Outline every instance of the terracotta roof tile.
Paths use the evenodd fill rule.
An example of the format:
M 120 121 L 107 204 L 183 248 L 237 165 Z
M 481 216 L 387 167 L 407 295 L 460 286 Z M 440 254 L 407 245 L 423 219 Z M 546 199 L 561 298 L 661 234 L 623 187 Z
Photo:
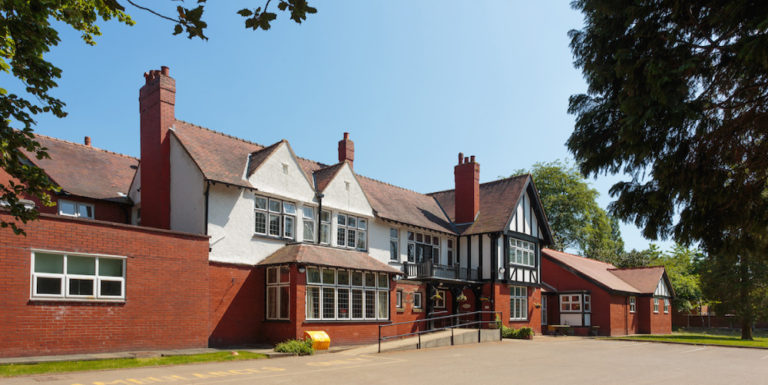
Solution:
M 524 174 L 491 182 L 480 184 L 480 203 L 479 210 L 476 220 L 470 225 L 462 230 L 462 234 L 475 234 L 500 231 L 504 230 L 516 207 L 527 181 L 531 176 Z M 449 190 L 428 194 L 435 198 L 449 216 L 451 221 L 455 221 L 455 190 Z
M 661 280 L 664 274 L 665 270 L 663 266 L 654 266 L 650 267 L 633 268 L 623 269 L 616 269 L 610 270 L 612 273 L 639 290 L 643 293 L 654 293 L 660 280 Z
M 360 251 L 340 249 L 326 246 L 306 244 L 289 244 L 279 249 L 265 259 L 258 263 L 258 265 L 270 265 L 290 263 L 302 263 L 310 265 L 314 265 L 384 272 L 394 274 L 401 274 L 400 270 L 379 261 L 365 253 Z
M 543 248 L 541 252 L 542 257 L 547 257 L 554 261 L 567 266 L 587 277 L 596 283 L 611 290 L 622 292 L 640 294 L 645 293 L 619 277 L 611 270 L 616 270 L 616 267 L 611 264 L 580 256 L 549 249 Z M 656 285 L 650 292 L 653 293 Z
M 211 180 L 249 188 L 253 188 L 248 181 L 242 178 L 250 155 L 265 148 L 264 146 L 189 123 L 177 119 L 174 126 L 174 133 L 199 167 L 205 178 Z M 299 164 L 307 175 L 311 175 L 314 171 L 326 167 L 326 165 L 298 157 Z
M 359 181 L 377 215 L 381 218 L 442 232 L 455 233 L 454 229 L 443 211 L 433 197 L 365 177 L 359 176 Z
M 317 191 L 323 192 L 328 185 L 333 179 L 345 163 L 341 162 L 334 165 L 323 168 L 318 170 L 314 172 L 314 181 Z
M 74 195 L 97 199 L 109 200 L 127 203 L 131 201 L 126 197 L 139 162 L 136 158 L 88 146 L 41 135 L 35 135 L 35 139 L 47 149 L 50 159 L 36 159 L 33 154 L 26 153 L 29 160 L 44 170 L 49 177 L 64 191 Z

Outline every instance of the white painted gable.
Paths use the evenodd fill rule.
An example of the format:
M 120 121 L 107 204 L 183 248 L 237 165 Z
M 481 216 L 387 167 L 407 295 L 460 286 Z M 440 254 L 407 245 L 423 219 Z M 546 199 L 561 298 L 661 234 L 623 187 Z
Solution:
M 669 290 L 662 275 L 662 277 L 657 285 L 657 287 L 654 293 L 654 296 L 668 297 L 672 297 Z
M 526 190 L 526 192 L 519 201 L 517 207 L 512 216 L 509 223 L 509 230 L 515 232 L 523 233 L 538 238 L 543 239 L 542 231 L 541 231 L 535 211 L 531 206 L 534 202 Z
M 314 191 L 287 142 L 281 142 L 274 151 L 251 175 L 247 177 L 249 182 L 259 191 L 302 202 L 313 202 L 315 197 Z
M 325 207 L 369 217 L 373 217 L 373 210 L 355 176 L 349 165 L 345 163 L 332 180 L 328 184 L 323 192 L 323 207 Z

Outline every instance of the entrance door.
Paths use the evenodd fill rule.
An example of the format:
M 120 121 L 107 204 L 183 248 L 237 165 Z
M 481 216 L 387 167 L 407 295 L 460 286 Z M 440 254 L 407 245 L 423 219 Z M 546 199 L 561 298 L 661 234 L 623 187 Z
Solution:
M 543 295 L 541 297 L 541 324 L 543 325 L 547 325 L 547 297 L 549 296 Z

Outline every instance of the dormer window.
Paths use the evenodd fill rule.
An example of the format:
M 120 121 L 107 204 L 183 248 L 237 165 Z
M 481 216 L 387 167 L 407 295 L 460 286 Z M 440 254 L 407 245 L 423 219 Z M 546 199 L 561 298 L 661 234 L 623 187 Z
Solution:
M 86 203 L 63 200 L 59 200 L 58 203 L 59 211 L 59 215 L 92 219 L 94 218 L 94 206 L 91 204 L 86 204 Z

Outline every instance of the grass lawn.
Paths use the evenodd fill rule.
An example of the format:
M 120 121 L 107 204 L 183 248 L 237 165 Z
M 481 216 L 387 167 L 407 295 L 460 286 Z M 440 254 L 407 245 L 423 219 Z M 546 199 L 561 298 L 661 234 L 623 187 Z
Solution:
M 757 331 L 753 332 L 754 341 L 744 341 L 740 339 L 740 330 L 734 330 L 697 329 L 699 330 L 684 330 L 676 331 L 668 335 L 645 335 L 621 337 L 610 337 L 613 339 L 643 341 L 655 341 L 670 342 L 692 344 L 707 344 L 727 346 L 734 346 L 764 348 L 768 348 L 768 333 Z
M 138 367 L 172 365 L 207 362 L 260 359 L 268 357 L 266 355 L 244 351 L 238 351 L 238 355 L 233 355 L 229 352 L 220 352 L 190 355 L 159 357 L 94 360 L 90 361 L 75 361 L 47 362 L 35 364 L 12 364 L 0 365 L 0 377 L 6 377 L 35 374 L 112 369 L 133 368 Z

